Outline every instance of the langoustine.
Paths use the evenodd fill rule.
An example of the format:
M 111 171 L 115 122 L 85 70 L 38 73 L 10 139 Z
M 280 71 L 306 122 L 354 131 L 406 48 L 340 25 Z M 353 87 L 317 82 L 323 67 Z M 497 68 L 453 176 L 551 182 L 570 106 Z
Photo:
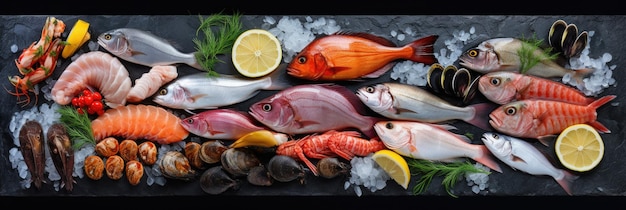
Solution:
M 45 153 L 44 138 L 43 129 L 40 123 L 36 121 L 28 121 L 21 127 L 19 135 L 20 149 L 24 158 L 24 160 L 31 175 L 31 180 L 37 189 L 40 189 L 42 184 L 44 182 L 45 157 Z
M 190 133 L 179 124 L 181 119 L 172 113 L 160 107 L 140 104 L 136 105 L 132 105 L 121 106 L 107 110 L 104 114 L 93 120 L 91 125 L 96 142 L 108 137 L 117 136 L 127 139 L 144 139 L 156 142 L 160 144 L 168 144 L 181 141 L 186 138 Z
M 61 178 L 61 186 L 70 192 L 73 190 L 73 185 L 75 181 L 73 177 L 74 165 L 74 152 L 72 147 L 72 143 L 67 132 L 67 131 L 63 125 L 59 123 L 55 123 L 48 128 L 47 135 L 47 141 L 50 153 L 51 158 L 55 167 Z
M 126 105 L 126 98 L 131 88 L 132 83 L 127 70 L 118 59 L 106 53 L 98 51 L 92 51 L 81 55 L 74 61 L 68 65 L 54 85 L 51 91 L 52 99 L 57 103 L 61 105 L 66 105 L 71 103 L 72 98 L 83 90 L 95 88 L 99 90 L 108 106 L 113 108 L 122 105 Z

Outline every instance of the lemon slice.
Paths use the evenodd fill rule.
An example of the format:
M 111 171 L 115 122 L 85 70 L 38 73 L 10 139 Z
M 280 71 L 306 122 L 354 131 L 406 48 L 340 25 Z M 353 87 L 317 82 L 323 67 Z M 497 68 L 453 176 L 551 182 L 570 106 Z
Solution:
M 87 31 L 90 25 L 88 22 L 78 19 L 74 25 L 69 33 L 68 37 L 66 40 L 67 44 L 64 47 L 61 55 L 63 58 L 67 58 L 74 54 L 78 48 L 83 45 L 86 41 L 90 39 L 90 33 Z
M 242 136 L 232 143 L 229 147 L 234 148 L 246 147 L 250 146 L 269 147 L 277 146 L 283 143 L 289 139 L 286 134 L 279 133 L 275 133 L 267 130 L 259 130 L 257 131 L 253 131 Z
M 232 61 L 238 72 L 247 77 L 260 77 L 268 74 L 276 69 L 282 61 L 282 49 L 279 40 L 272 34 L 269 31 L 261 29 L 250 29 L 239 35 L 233 45 L 232 52 Z
M 583 172 L 588 171 L 596 167 L 603 158 L 604 150 L 604 144 L 602 139 L 598 132 L 592 127 L 586 124 L 576 124 L 568 127 L 559 135 L 556 141 L 555 146 L 556 155 L 560 161 L 565 167 L 574 171 Z
M 401 186 L 405 189 L 407 189 L 409 184 L 410 178 L 410 172 L 407 161 L 402 156 L 395 152 L 387 149 L 383 149 L 378 151 L 373 154 L 372 158 L 389 176 Z

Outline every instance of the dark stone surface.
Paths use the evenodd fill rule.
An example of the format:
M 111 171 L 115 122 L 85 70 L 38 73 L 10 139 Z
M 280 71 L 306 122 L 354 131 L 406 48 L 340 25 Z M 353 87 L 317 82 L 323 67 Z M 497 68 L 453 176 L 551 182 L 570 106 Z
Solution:
M 617 65 L 613 75 L 618 83 L 605 89 L 600 95 L 617 94 L 614 105 L 606 105 L 598 109 L 598 118 L 612 133 L 602 135 L 606 148 L 603 160 L 595 170 L 580 175 L 572 187 L 573 194 L 579 196 L 623 196 L 626 192 L 626 161 L 623 141 L 626 134 L 623 128 L 626 122 L 624 103 L 625 93 L 618 89 L 626 77 L 623 70 L 625 46 L 621 41 L 626 35 L 626 16 L 588 16 L 582 15 L 552 16 L 534 15 L 530 16 L 508 15 L 483 16 L 479 15 L 385 15 L 371 16 L 367 15 L 339 16 L 310 16 L 314 19 L 321 17 L 333 19 L 345 30 L 368 32 L 384 36 L 401 45 L 412 39 L 409 35 L 403 42 L 391 38 L 390 32 L 403 30 L 408 27 L 414 30 L 418 37 L 433 34 L 441 35 L 434 48 L 437 52 L 446 45 L 442 42 L 449 39 L 455 30 L 467 30 L 474 26 L 477 34 L 485 34 L 484 39 L 496 37 L 526 37 L 535 34 L 540 38 L 545 38 L 552 23 L 558 18 L 576 24 L 580 30 L 596 31 L 591 40 L 591 57 L 596 58 L 608 52 L 613 56 L 609 65 Z M 97 182 L 86 178 L 78 179 L 73 192 L 55 191 L 51 184 L 46 184 L 41 190 L 20 188 L 20 178 L 8 159 L 8 151 L 15 146 L 8 127 L 12 114 L 26 108 L 18 106 L 14 97 L 2 92 L 0 101 L 2 105 L 0 127 L 0 196 L 135 196 L 205 196 L 197 181 L 185 181 L 169 180 L 165 186 L 147 185 L 144 177 L 139 186 L 131 186 L 125 180 L 113 181 L 105 177 Z M 67 32 L 79 17 L 90 23 L 91 41 L 99 34 L 107 30 L 123 27 L 132 27 L 150 31 L 166 39 L 173 41 L 182 52 L 192 52 L 195 46 L 192 40 L 196 35 L 199 20 L 197 15 L 158 16 L 154 15 L 120 16 L 116 15 L 55 15 L 68 25 Z M 562 196 L 566 194 L 551 177 L 530 175 L 512 169 L 499 161 L 504 173 L 493 172 L 489 177 L 489 189 L 476 195 L 463 179 L 454 186 L 453 193 L 460 196 Z M 39 38 L 42 26 L 46 16 L 40 15 L 23 16 L 0 16 L 1 29 L 0 34 L 0 79 L 19 74 L 13 62 L 22 50 Z M 298 183 L 277 183 L 269 187 L 252 186 L 244 181 L 240 189 L 236 191 L 226 191 L 223 195 L 328 196 L 342 195 L 356 196 L 352 188 L 344 189 L 345 177 L 326 179 L 309 175 L 305 186 Z M 415 175 L 406 191 L 389 179 L 385 188 L 373 193 L 363 187 L 363 196 L 377 195 L 386 196 L 411 196 L 411 190 L 419 177 Z M 422 195 L 440 197 L 448 196 L 441 184 L 441 177 L 437 177 Z M 242 19 L 244 29 L 262 27 L 264 15 L 244 15 Z M 455 122 L 459 133 L 474 132 L 474 143 L 480 143 L 479 137 L 484 131 L 460 122 Z M 134 80 L 150 68 L 122 61 Z M 358 83 L 342 83 L 353 90 L 367 84 L 390 81 L 389 72 L 379 78 Z M 249 105 L 277 91 L 262 91 L 258 96 L 232 107 L 246 111 Z M 235 73 L 228 63 L 228 56 L 223 56 L 227 63 L 218 65 L 218 71 L 224 73 Z M 61 66 L 55 70 L 53 77 L 57 78 L 71 60 L 60 59 Z M 179 76 L 198 71 L 187 66 L 179 65 Z M 20 51 L 12 53 L 9 47 L 16 43 Z M 1 84 L 8 89 L 13 88 L 6 79 Z M 289 16 L 304 21 L 305 16 Z M 272 15 L 277 21 L 283 15 Z M 50 103 L 41 97 L 39 102 Z M 466 47 L 479 43 L 470 43 Z

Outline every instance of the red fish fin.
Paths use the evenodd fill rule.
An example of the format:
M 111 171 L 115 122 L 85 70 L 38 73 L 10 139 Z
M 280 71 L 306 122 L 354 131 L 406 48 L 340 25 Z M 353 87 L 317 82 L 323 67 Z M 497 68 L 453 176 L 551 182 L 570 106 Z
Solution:
M 313 71 L 317 71 L 318 72 L 314 72 L 314 77 L 311 79 L 316 80 L 317 80 L 321 77 L 328 72 L 325 70 L 332 70 L 330 66 L 329 67 L 325 58 L 322 54 L 318 53 L 313 55 L 314 69 Z
M 595 70 L 596 69 L 588 68 L 584 68 L 582 69 L 578 69 L 573 71 L 572 78 L 574 78 L 576 80 L 578 84 L 583 84 L 583 79 L 588 75 L 594 72 Z
M 491 131 L 493 130 L 490 124 L 489 123 L 489 113 L 491 113 L 496 107 L 497 109 L 497 105 L 492 103 L 481 103 L 477 104 L 469 105 L 470 108 L 471 106 L 474 110 L 474 115 L 472 119 L 466 120 L 466 122 L 482 129 L 487 131 Z
M 502 173 L 502 171 L 498 163 L 496 162 L 491 154 L 492 154 L 486 146 L 482 145 L 477 145 L 479 146 L 481 151 L 481 155 L 478 157 L 474 158 L 474 160 L 498 172 Z
M 395 64 L 397 62 L 390 62 L 381 68 L 371 73 L 367 74 L 361 77 L 364 78 L 377 78 L 389 71 Z
M 372 41 L 385 46 L 392 47 L 396 47 L 398 46 L 389 40 L 383 37 L 368 33 L 362 32 L 361 32 L 339 31 L 334 33 L 334 35 L 341 35 L 354 36 L 364 38 Z
M 423 63 L 429 65 L 433 64 L 438 62 L 437 58 L 434 55 L 434 44 L 438 38 L 438 35 L 431 35 L 418 39 L 409 44 L 413 48 L 414 52 L 413 56 L 409 59 L 415 62 Z
M 551 145 L 555 141 L 558 136 L 556 135 L 544 135 L 546 136 L 541 136 L 537 137 L 537 140 L 542 144 L 545 146 L 547 146 Z
M 568 195 L 572 195 L 571 188 L 571 186 L 573 183 L 579 176 L 575 175 L 572 173 L 568 171 L 564 170 L 562 170 L 564 174 L 564 177 L 560 179 L 556 179 L 557 183 L 561 186 Z
M 319 124 L 318 122 L 314 121 L 298 121 L 300 120 L 296 121 L 298 124 L 300 129 L 301 128 L 305 127 L 307 126 Z

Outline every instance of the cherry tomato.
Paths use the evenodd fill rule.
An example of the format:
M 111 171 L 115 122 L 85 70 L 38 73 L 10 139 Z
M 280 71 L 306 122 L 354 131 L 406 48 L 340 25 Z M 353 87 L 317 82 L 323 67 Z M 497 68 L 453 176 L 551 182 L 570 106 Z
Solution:
M 78 98 L 74 97 L 76 98 L 72 98 L 72 103 L 71 101 L 72 105 L 76 108 L 79 108 L 80 107 L 78 102 Z
M 82 92 L 82 96 L 87 96 L 91 95 L 92 92 L 88 89 L 84 89 Z
M 85 106 L 84 99 L 83 97 L 78 97 L 77 102 L 78 100 L 78 106 L 81 107 Z
M 97 111 L 104 110 L 104 104 L 103 106 L 102 102 L 98 101 L 93 101 L 89 107 L 91 109 L 92 109 L 97 112 Z
M 104 114 L 104 110 L 102 109 L 103 110 L 98 110 L 97 113 L 99 115 L 103 115 Z
M 86 95 L 88 96 L 82 96 L 84 104 L 87 105 L 91 105 L 94 101 L 91 95 Z
M 91 94 L 91 98 L 92 97 L 94 101 L 98 101 L 102 100 L 102 96 L 101 95 L 99 92 L 94 92 Z

